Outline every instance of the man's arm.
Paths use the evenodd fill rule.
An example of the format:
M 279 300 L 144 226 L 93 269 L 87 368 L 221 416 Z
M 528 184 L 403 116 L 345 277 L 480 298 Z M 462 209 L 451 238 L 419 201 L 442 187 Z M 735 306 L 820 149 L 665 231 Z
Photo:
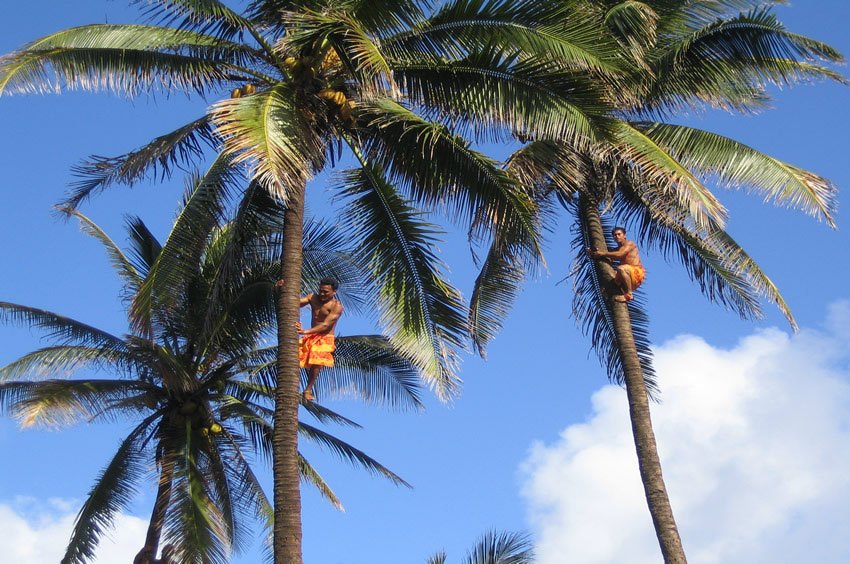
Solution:
M 612 251 L 599 251 L 597 250 L 591 251 L 591 256 L 609 258 L 615 260 L 622 260 L 628 256 L 636 247 L 635 242 L 629 241 L 620 248 Z
M 305 330 L 301 330 L 300 333 L 304 335 L 319 333 L 325 333 L 330 330 L 341 316 L 343 312 L 343 305 L 337 300 L 336 305 L 324 320 L 316 325 Z
M 301 298 L 300 297 L 299 307 L 303 307 L 309 304 L 314 295 L 315 294 L 311 293 Z

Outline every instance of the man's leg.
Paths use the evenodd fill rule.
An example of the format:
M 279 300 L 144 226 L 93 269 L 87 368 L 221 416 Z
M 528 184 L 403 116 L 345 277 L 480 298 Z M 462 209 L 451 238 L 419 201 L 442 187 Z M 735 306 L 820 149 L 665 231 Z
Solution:
M 615 296 L 613 299 L 618 302 L 624 302 L 632 300 L 632 285 L 631 276 L 629 271 L 629 267 L 621 266 L 616 269 L 615 277 L 615 281 L 620 287 L 622 291 L 622 295 Z
M 312 390 L 317 380 L 322 367 L 319 365 L 309 365 L 308 370 L 308 380 L 307 384 L 303 393 L 304 398 L 309 401 L 314 401 L 315 397 Z

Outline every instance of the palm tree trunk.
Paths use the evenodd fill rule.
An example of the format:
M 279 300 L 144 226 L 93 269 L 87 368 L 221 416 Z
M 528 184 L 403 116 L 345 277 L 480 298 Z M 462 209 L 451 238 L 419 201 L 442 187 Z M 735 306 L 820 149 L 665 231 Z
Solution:
M 147 564 L 155 560 L 159 548 L 159 544 L 166 515 L 167 508 L 171 498 L 174 472 L 174 462 L 168 457 L 162 464 L 157 494 L 148 529 L 146 535 L 145 544 L 133 561 L 142 564 Z
M 608 300 L 607 304 L 611 315 L 624 374 L 632 430 L 638 458 L 639 469 L 649 509 L 665 563 L 684 564 L 686 558 L 665 486 L 650 414 L 649 400 L 633 334 L 627 304 Z M 586 196 L 580 196 L 580 214 L 594 247 L 604 250 L 607 246 L 598 206 Z M 594 261 L 598 278 L 608 287 L 614 286 L 614 272 L 612 267 L 603 261 Z
M 298 463 L 298 423 L 300 372 L 298 361 L 298 337 L 295 325 L 299 318 L 299 307 L 302 255 L 302 247 L 305 183 L 289 195 L 284 218 L 280 279 L 284 281 L 277 291 L 277 321 L 278 331 L 277 386 L 275 394 L 273 445 L 274 507 L 273 551 L 275 564 L 302 564 L 302 544 L 300 478 Z

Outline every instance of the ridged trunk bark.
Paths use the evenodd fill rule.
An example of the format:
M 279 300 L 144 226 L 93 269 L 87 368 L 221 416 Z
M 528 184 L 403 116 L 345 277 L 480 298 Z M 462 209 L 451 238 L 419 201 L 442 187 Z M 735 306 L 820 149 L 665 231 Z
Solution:
M 171 497 L 173 484 L 174 466 L 172 461 L 166 460 L 161 467 L 158 489 L 144 545 L 133 561 L 139 564 L 147 564 L 155 560 L 158 550 L 167 510 Z
M 664 481 L 651 419 L 649 400 L 633 334 L 627 305 L 608 299 L 606 303 L 612 319 L 623 370 L 634 442 L 636 447 L 639 469 L 649 509 L 665 563 L 672 564 L 683 564 L 687 561 L 670 503 Z M 583 195 L 580 200 L 580 212 L 593 246 L 598 249 L 607 249 L 607 245 L 598 206 Z M 614 269 L 605 262 L 597 260 L 594 264 L 599 278 L 607 287 L 613 287 Z
M 299 321 L 299 307 L 302 255 L 304 200 L 306 183 L 290 193 L 284 215 L 284 230 L 282 240 L 282 258 L 280 279 L 284 281 L 277 291 L 277 329 L 278 333 L 277 382 L 275 398 L 273 443 L 274 511 L 273 548 L 275 564 L 302 564 L 302 542 L 300 476 L 298 462 L 298 413 L 300 402 L 300 371 L 298 361 L 298 337 L 295 324 Z

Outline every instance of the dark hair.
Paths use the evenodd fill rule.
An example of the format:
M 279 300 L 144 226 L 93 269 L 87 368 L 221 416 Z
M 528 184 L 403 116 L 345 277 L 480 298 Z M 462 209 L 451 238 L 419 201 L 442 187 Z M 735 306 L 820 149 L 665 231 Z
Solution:
M 625 235 L 626 234 L 626 230 L 624 227 L 620 226 L 615 226 L 611 231 L 612 235 L 618 231 L 622 231 Z
M 327 285 L 332 287 L 335 292 L 338 288 L 338 283 L 335 279 L 327 277 L 322 279 L 319 282 L 319 286 L 323 286 Z

